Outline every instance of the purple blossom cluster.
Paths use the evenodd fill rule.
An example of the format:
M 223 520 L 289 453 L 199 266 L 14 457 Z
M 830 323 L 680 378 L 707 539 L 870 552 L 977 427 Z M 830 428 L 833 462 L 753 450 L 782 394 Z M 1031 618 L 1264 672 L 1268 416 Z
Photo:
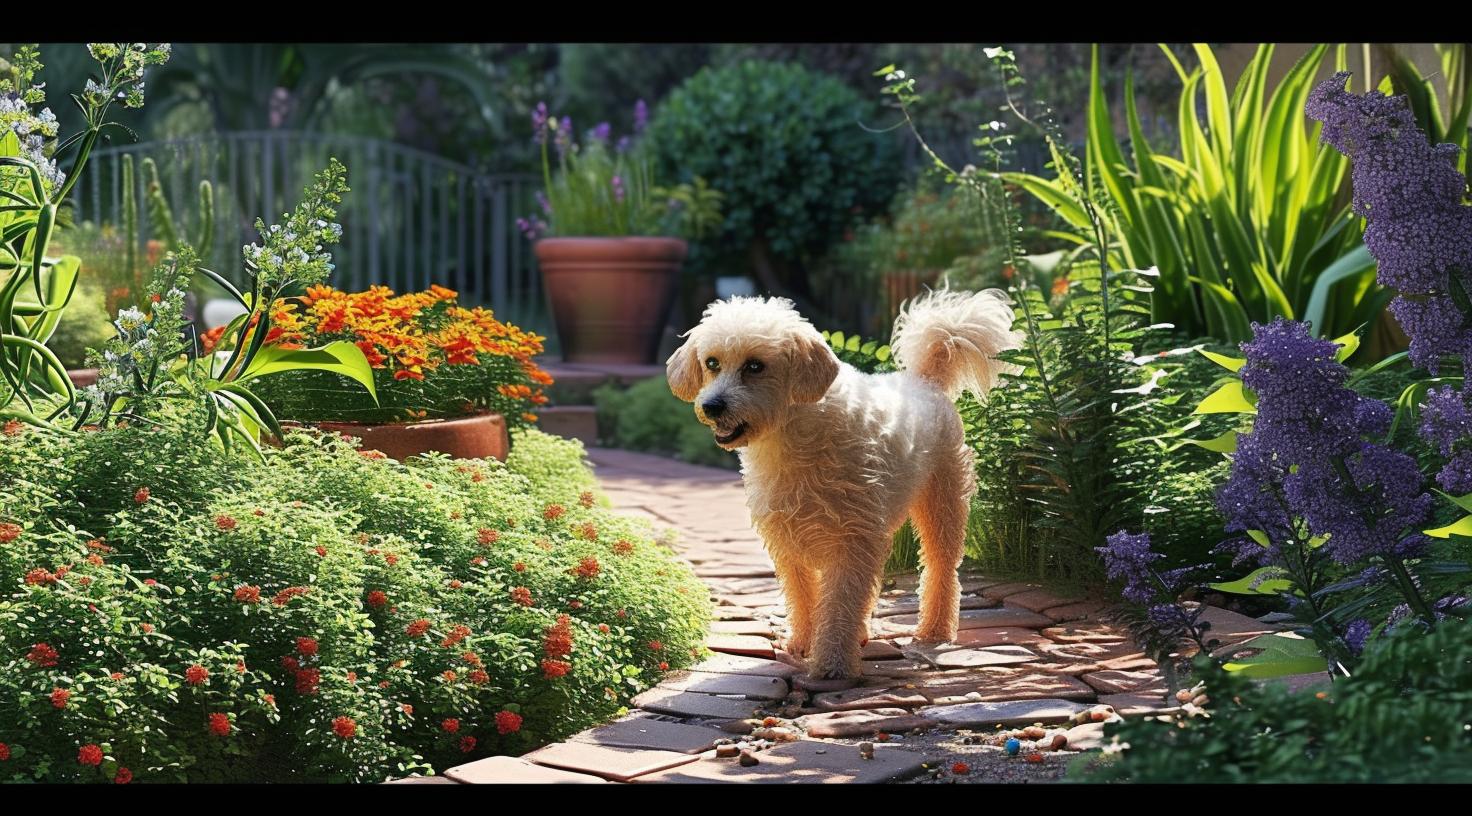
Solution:
M 1279 562 L 1279 546 L 1294 537 L 1294 520 L 1303 519 L 1312 535 L 1327 536 L 1326 551 L 1339 564 L 1351 564 L 1373 555 L 1406 557 L 1417 553 L 1428 541 L 1418 530 L 1431 516 L 1432 498 L 1421 490 L 1422 478 L 1415 458 L 1363 439 L 1387 432 L 1392 414 L 1385 404 L 1359 395 L 1346 387 L 1347 369 L 1336 360 L 1336 343 L 1312 338 L 1304 324 L 1279 318 L 1269 325 L 1253 324 L 1254 339 L 1240 346 L 1248 358 L 1240 373 L 1245 384 L 1258 395 L 1257 412 L 1252 431 L 1239 437 L 1230 477 L 1218 492 L 1217 503 L 1230 532 L 1264 531 L 1273 546 L 1266 549 L 1247 541 L 1235 543 L 1240 561 L 1249 556 L 1268 564 Z
M 1137 604 L 1149 604 L 1157 597 L 1159 590 L 1151 570 L 1151 563 L 1164 556 L 1151 550 L 1149 534 L 1131 534 L 1122 530 L 1106 538 L 1106 547 L 1094 548 L 1104 559 L 1107 575 L 1110 580 L 1124 582 L 1123 597 Z
M 1400 291 L 1389 308 L 1411 338 L 1411 357 L 1418 364 L 1435 373 L 1440 356 L 1449 354 L 1466 357 L 1472 350 L 1472 326 L 1453 300 L 1452 286 L 1459 286 L 1464 292 L 1472 288 L 1472 209 L 1462 203 L 1467 181 L 1456 167 L 1458 148 L 1450 144 L 1432 146 L 1417 126 L 1405 96 L 1389 97 L 1376 92 L 1356 96 L 1343 88 L 1349 74 L 1342 72 L 1314 88 L 1306 106 L 1307 115 L 1324 123 L 1321 138 L 1353 160 L 1354 212 L 1367 218 L 1364 243 L 1377 262 L 1379 281 Z
M 528 240 L 534 241 L 543 236 L 546 232 L 548 228 L 548 224 L 540 219 L 534 217 L 532 218 L 518 218 L 516 221 L 516 226 Z
M 1429 391 L 1422 405 L 1422 423 L 1420 429 L 1422 437 L 1436 445 L 1440 453 L 1449 459 L 1437 477 L 1437 481 L 1444 490 L 1454 494 L 1472 493 L 1472 412 L 1465 395 L 1449 386 Z

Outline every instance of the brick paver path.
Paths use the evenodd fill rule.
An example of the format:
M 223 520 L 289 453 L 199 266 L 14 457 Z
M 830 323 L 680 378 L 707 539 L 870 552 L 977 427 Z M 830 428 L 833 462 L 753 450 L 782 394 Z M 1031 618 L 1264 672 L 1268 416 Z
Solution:
M 495 757 L 451 769 L 443 778 L 403 780 L 410 783 L 581 782 L 887 782 L 944 772 L 915 736 L 938 729 L 973 729 L 999 744 L 1010 733 L 1020 738 L 1020 753 L 1047 752 L 1067 739 L 1066 751 L 1101 747 L 1101 718 L 1165 712 L 1177 706 L 1156 667 L 1121 630 L 1096 620 L 1101 605 L 1058 596 L 1036 585 L 963 574 L 962 629 L 955 643 L 923 647 L 911 643 L 917 608 L 915 575 L 899 576 L 883 593 L 873 619 L 862 681 L 844 686 L 805 682 L 800 662 L 781 651 L 785 611 L 772 565 L 750 524 L 739 474 L 636 453 L 594 448 L 588 452 L 605 491 L 617 508 L 678 532 L 676 548 L 710 587 L 716 616 L 707 645 L 715 655 L 686 672 L 676 672 L 634 699 L 630 716 L 517 758 Z M 1255 619 L 1212 608 L 1213 633 L 1229 644 L 1272 629 Z

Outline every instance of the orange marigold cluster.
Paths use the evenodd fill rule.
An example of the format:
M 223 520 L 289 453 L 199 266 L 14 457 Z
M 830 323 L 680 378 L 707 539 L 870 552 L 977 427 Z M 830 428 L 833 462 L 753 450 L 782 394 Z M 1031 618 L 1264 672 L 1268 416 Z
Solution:
M 442 365 L 477 365 L 486 356 L 508 357 L 516 361 L 535 384 L 548 385 L 553 379 L 531 359 L 543 351 L 543 337 L 495 319 L 492 312 L 481 307 L 466 309 L 456 304 L 457 292 L 434 284 L 426 291 L 395 295 L 390 288 L 375 285 L 362 292 L 346 293 L 325 285 L 314 285 L 300 298 L 276 302 L 266 341 L 292 347 L 343 338 L 356 344 L 374 368 L 391 370 L 395 379 L 421 379 Z M 518 395 L 538 405 L 547 401 L 541 390 L 522 385 Z
M 216 712 L 208 715 L 207 729 L 212 734 L 216 736 L 224 737 L 229 735 L 231 731 L 231 723 L 228 714 Z
M 342 739 L 351 739 L 356 735 L 357 729 L 357 724 L 352 718 L 345 716 L 339 716 L 334 719 L 332 725 L 334 733 Z
M 7 522 L 5 523 L 0 523 L 0 543 L 8 543 L 14 541 L 20 536 L 22 529 L 19 525 Z
M 632 553 L 634 548 L 632 543 L 624 539 L 619 539 L 612 547 L 613 552 L 618 555 L 628 555 Z
M 525 607 L 529 607 L 533 605 L 533 599 L 529 589 L 525 587 L 515 587 L 510 590 L 510 597 L 516 603 Z
M 238 602 L 246 604 L 258 604 L 260 599 L 260 587 L 251 585 L 243 585 L 236 588 L 234 592 L 234 599 Z
M 184 677 L 187 683 L 192 686 L 197 686 L 202 684 L 208 679 L 209 673 L 204 667 L 198 664 L 194 664 L 187 668 L 184 673 Z
M 592 579 L 600 573 L 600 565 L 595 556 L 588 556 L 581 559 L 577 567 L 573 568 L 573 573 L 579 577 Z
M 272 599 L 272 604 L 278 607 L 284 606 L 289 602 L 291 598 L 306 595 L 310 589 L 303 586 L 286 587 L 276 594 Z
M 450 648 L 456 645 L 466 637 L 471 634 L 471 630 L 468 626 L 461 624 L 456 624 L 441 642 L 441 648 Z
M 36 643 L 26 655 L 26 659 L 39 668 L 47 668 L 56 666 L 58 661 L 58 652 L 47 643 Z
M 561 504 L 550 504 L 544 509 L 543 514 L 544 518 L 550 521 L 555 520 L 563 515 L 566 511 Z
M 542 660 L 541 665 L 544 679 L 556 679 L 567 675 L 571 668 L 570 663 L 558 660 Z

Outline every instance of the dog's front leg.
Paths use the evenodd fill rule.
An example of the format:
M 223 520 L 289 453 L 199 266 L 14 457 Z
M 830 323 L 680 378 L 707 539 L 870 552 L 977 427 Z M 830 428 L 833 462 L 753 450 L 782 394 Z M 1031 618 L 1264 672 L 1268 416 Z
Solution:
M 876 601 L 879 588 L 880 568 L 859 558 L 827 567 L 822 572 L 821 600 L 818 607 L 817 636 L 809 666 L 810 676 L 826 679 L 859 677 L 862 671 L 862 645 L 868 634 L 868 619 Z
M 792 633 L 785 648 L 789 653 L 801 657 L 806 657 L 810 654 L 814 640 L 814 621 L 818 599 L 818 578 L 814 570 L 804 564 L 778 559 L 775 563 L 777 574 L 782 586 L 788 612 L 787 623 Z

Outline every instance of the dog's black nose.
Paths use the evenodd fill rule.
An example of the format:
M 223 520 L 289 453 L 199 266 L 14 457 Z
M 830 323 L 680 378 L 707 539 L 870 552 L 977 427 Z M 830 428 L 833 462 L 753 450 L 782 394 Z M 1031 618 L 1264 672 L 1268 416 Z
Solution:
M 714 398 L 702 403 L 702 410 L 708 417 L 715 418 L 720 416 L 726 410 L 727 406 L 724 400 L 720 398 Z

